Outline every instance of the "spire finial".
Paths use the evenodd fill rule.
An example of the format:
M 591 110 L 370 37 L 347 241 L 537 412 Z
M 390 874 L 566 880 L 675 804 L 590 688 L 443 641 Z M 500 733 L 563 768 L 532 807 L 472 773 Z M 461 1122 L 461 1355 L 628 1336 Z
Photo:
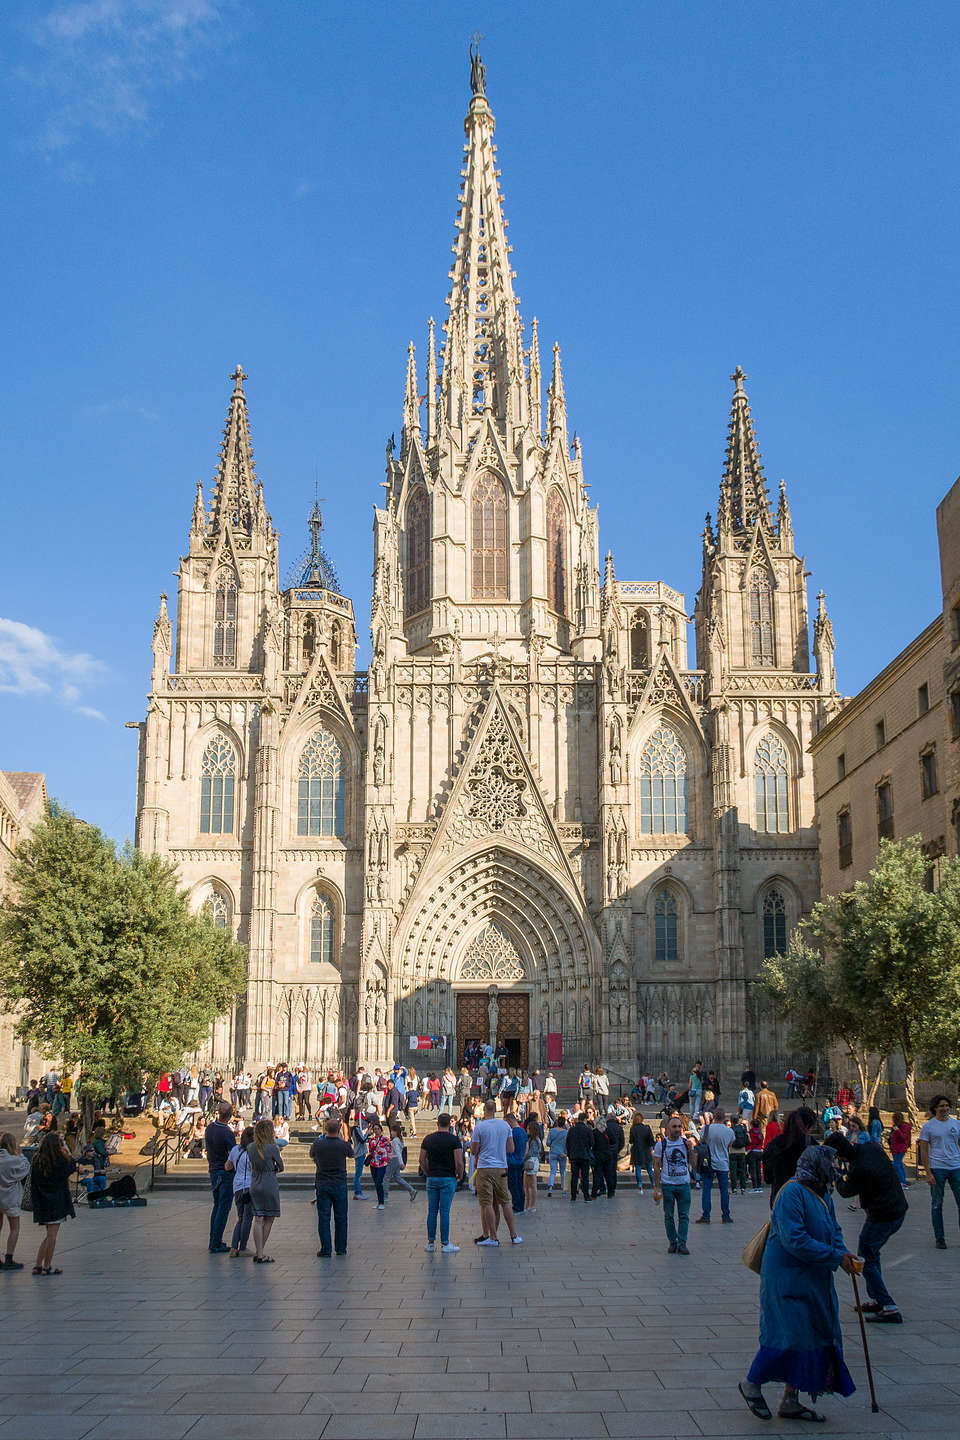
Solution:
M 485 67 L 480 54 L 480 42 L 483 36 L 478 30 L 472 37 L 469 48 L 470 60 L 470 81 L 472 96 L 485 99 L 485 84 L 486 74 Z
M 740 397 L 746 398 L 744 390 L 743 382 L 748 378 L 739 363 L 730 377 L 735 382 L 735 398 Z
M 242 366 L 238 363 L 230 376 L 234 381 L 234 394 L 243 394 L 243 381 L 249 377 L 242 371 Z

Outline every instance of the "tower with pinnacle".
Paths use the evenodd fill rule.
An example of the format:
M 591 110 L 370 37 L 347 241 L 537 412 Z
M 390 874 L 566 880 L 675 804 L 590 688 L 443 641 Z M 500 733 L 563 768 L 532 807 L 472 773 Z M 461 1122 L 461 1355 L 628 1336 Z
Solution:
M 164 595 L 154 627 L 151 690 L 141 734 L 137 843 L 171 856 L 194 901 L 250 947 L 246 1001 L 216 1026 L 209 1047 L 218 1064 L 386 1065 L 418 1046 L 418 1070 L 458 1063 L 490 1041 L 514 1066 L 562 1069 L 599 1062 L 631 1081 L 641 1068 L 678 1074 L 697 1057 L 716 1068 L 780 1064 L 783 1038 L 752 983 L 765 954 L 780 952 L 818 892 L 809 738 L 836 703 L 832 629 L 822 592 L 810 634 L 804 558 L 797 552 L 785 485 L 770 502 L 741 369 L 736 370 L 718 507 L 702 529 L 702 579 L 694 610 L 696 659 L 690 664 L 686 597 L 663 579 L 624 579 L 609 551 L 600 574 L 598 511 L 588 503 L 580 441 L 568 425 L 566 387 L 558 344 L 543 365 L 536 318 L 525 326 L 516 291 L 484 64 L 474 51 L 445 320 L 428 322 L 425 354 L 406 350 L 399 431 L 387 444 L 384 500 L 374 508 L 369 670 L 357 670 L 354 615 L 325 546 L 319 496 L 308 515 L 306 548 L 281 580 L 278 542 L 254 468 L 243 371 L 234 371 L 225 434 L 211 494 L 198 485 L 172 624 Z

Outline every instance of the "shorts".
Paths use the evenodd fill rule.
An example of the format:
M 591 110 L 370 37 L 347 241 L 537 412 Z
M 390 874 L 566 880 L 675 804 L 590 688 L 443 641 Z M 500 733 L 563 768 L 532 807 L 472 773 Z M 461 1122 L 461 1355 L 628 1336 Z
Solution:
M 483 1205 L 497 1204 L 508 1207 L 512 1204 L 510 1192 L 505 1170 L 484 1168 L 476 1170 L 476 1191 L 479 1203 Z
M 535 1175 L 539 1173 L 540 1165 L 540 1161 L 532 1157 L 524 1161 L 524 1174 Z
M 0 1205 L 0 1217 L 6 1216 L 11 1219 L 21 1217 L 21 1209 L 19 1204 L 16 1205 L 8 1204 L 6 1205 Z

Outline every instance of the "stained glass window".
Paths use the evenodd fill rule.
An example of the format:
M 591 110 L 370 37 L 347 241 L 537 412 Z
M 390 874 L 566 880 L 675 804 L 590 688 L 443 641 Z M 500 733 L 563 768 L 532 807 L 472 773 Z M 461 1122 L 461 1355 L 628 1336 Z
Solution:
M 236 666 L 237 644 L 237 588 L 235 577 L 228 571 L 218 577 L 215 599 L 213 656 L 213 665 L 220 667 L 232 667 Z
M 649 663 L 649 648 L 648 627 L 645 613 L 641 610 L 636 610 L 633 615 L 630 625 L 630 668 L 636 670 L 645 669 Z
M 662 726 L 653 733 L 644 746 L 640 758 L 640 831 L 645 834 L 686 834 L 688 821 L 687 810 L 687 761 L 685 752 L 677 734 L 668 727 Z
M 298 835 L 342 837 L 344 832 L 344 783 L 342 750 L 334 736 L 328 730 L 320 729 L 308 741 L 301 753 L 298 776 Z
M 551 609 L 562 615 L 567 615 L 566 513 L 563 499 L 559 487 L 553 486 L 549 492 L 546 505 L 547 571 L 548 602 Z
M 223 735 L 215 735 L 209 742 L 202 757 L 201 774 L 200 834 L 228 834 L 234 831 L 234 807 L 236 764 L 236 756 L 233 748 Z
M 787 949 L 787 925 L 785 900 L 781 892 L 775 888 L 766 892 L 763 903 L 763 952 L 765 958 L 785 954 Z
M 774 665 L 773 615 L 772 594 L 769 576 L 765 571 L 753 570 L 750 579 L 750 608 L 752 664 L 770 666 Z
M 333 927 L 334 921 L 333 908 L 327 896 L 321 893 L 316 898 L 312 908 L 310 922 L 310 959 L 312 963 L 334 963 Z
M 472 594 L 474 599 L 507 599 L 507 499 L 504 484 L 496 475 L 485 473 L 478 478 L 473 487 L 471 511 L 472 542 Z
M 678 917 L 676 897 L 670 889 L 663 889 L 656 896 L 654 907 L 655 947 L 655 960 L 659 963 L 672 963 L 677 961 L 679 952 L 678 941 Z
M 419 484 L 413 489 L 406 508 L 406 570 L 405 609 L 407 615 L 414 615 L 427 608 L 430 602 L 430 500 L 425 486 Z
M 755 759 L 756 831 L 768 833 L 787 832 L 789 828 L 788 784 L 789 770 L 787 754 L 784 744 L 776 735 L 768 734 L 761 739 L 757 747 Z

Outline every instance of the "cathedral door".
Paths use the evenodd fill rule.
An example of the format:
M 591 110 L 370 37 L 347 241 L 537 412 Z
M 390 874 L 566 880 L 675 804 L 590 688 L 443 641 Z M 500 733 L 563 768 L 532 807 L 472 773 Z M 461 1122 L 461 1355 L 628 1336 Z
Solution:
M 512 993 L 501 990 L 498 998 L 499 1008 L 497 1040 L 506 1049 L 508 1066 L 516 1068 L 529 1068 L 529 995 L 525 993 Z M 466 1045 L 472 1041 L 485 1045 L 489 1039 L 488 992 L 458 993 L 456 1017 L 456 1058 L 458 1065 L 462 1064 Z

